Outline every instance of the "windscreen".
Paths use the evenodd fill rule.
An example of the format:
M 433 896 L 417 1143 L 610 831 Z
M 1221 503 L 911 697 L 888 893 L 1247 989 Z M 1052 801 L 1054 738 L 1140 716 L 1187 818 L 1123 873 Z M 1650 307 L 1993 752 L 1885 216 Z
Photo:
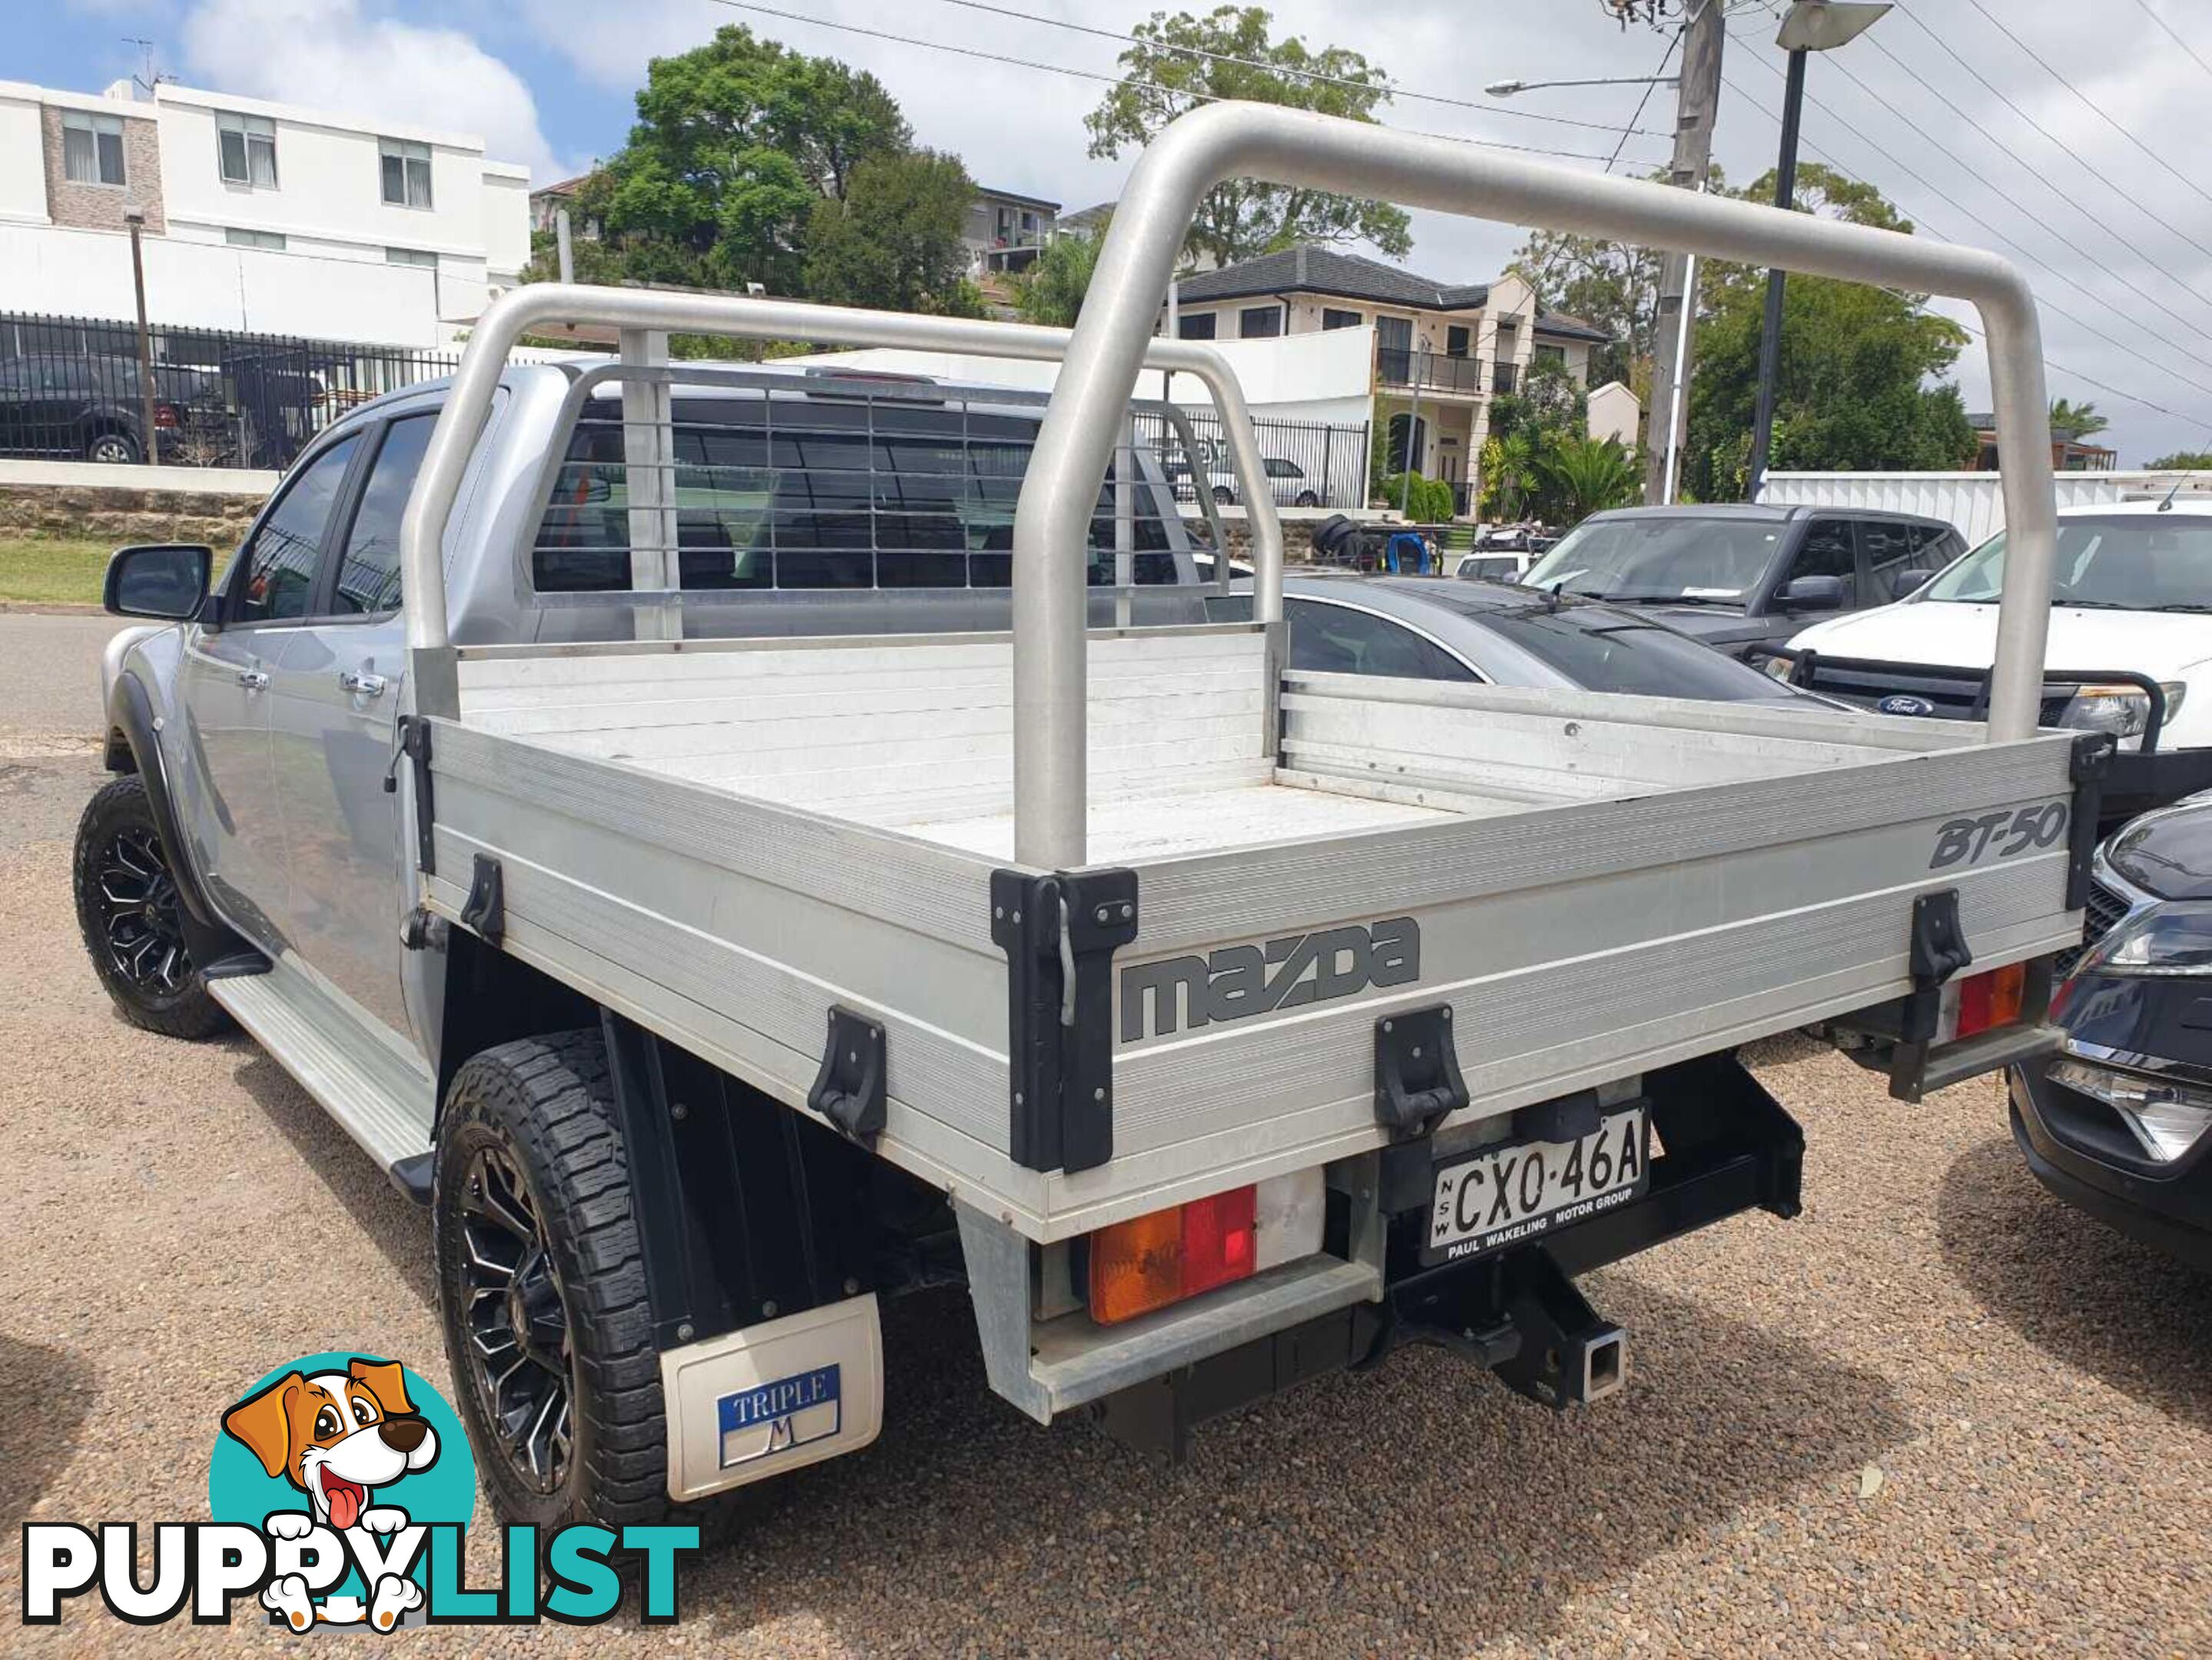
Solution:
M 975 411 L 957 399 L 901 401 L 872 397 L 781 396 L 733 392 L 727 396 L 678 396 L 674 404 L 675 487 L 681 585 L 685 590 L 1006 587 L 1010 584 L 1013 514 L 1037 427 L 1028 416 Z M 539 593 L 622 591 L 630 587 L 631 500 L 618 400 L 595 397 L 578 420 L 550 492 L 532 553 L 532 583 Z M 1164 586 L 1178 581 L 1172 542 L 1150 489 L 1137 490 L 1133 528 L 1136 583 Z M 1110 473 L 1091 526 L 1088 581 L 1094 587 L 1114 581 L 1114 503 Z
M 2087 608 L 2193 612 L 2212 611 L 2212 517 L 2178 512 L 2063 517 L 2059 521 L 2052 594 L 2054 605 Z M 2002 595 L 2006 537 L 2002 532 L 1933 578 L 1914 599 L 1996 605 Z
M 1565 676 L 1575 684 L 1590 690 L 1717 701 L 1774 701 L 1781 689 L 1770 677 L 1688 637 L 1634 616 L 1592 606 L 1534 605 L 1488 608 L 1469 613 L 1471 619 Z
M 1738 604 L 1750 599 L 1780 550 L 1787 526 L 1781 522 L 1725 517 L 1671 516 L 1663 518 L 1590 519 L 1572 530 L 1523 579 L 1530 585 L 1592 598 L 1644 600 L 1683 599 Z

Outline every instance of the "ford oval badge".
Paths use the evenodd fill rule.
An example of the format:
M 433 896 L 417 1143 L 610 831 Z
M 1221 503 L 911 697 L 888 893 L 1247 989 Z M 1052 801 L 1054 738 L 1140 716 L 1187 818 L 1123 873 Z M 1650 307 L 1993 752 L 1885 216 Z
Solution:
M 1934 715 L 1936 707 L 1929 700 L 1915 696 L 1900 694 L 1886 696 L 1876 705 L 1880 712 L 1892 715 L 1921 717 Z

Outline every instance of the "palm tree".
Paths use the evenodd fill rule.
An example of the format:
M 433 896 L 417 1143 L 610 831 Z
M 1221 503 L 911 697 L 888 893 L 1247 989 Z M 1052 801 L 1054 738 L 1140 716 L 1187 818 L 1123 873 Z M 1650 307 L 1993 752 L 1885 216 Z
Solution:
M 2074 404 L 2063 398 L 2051 401 L 2049 412 L 2049 423 L 2054 435 L 2063 440 L 2077 440 L 2092 436 L 2107 429 L 2110 421 L 2098 412 L 2094 403 Z
M 1536 456 L 1528 433 L 1524 430 L 1488 439 L 1480 459 L 1484 510 L 1503 521 L 1516 519 L 1536 479 Z
M 1630 452 L 1614 438 L 1563 437 L 1554 441 L 1535 464 L 1547 483 L 1557 491 L 1575 520 L 1633 502 L 1642 489 L 1639 471 Z

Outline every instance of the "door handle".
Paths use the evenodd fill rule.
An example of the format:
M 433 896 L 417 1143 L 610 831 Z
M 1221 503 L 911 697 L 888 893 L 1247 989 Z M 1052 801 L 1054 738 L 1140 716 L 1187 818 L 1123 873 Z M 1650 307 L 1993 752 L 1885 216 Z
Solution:
M 249 668 L 238 671 L 236 678 L 239 684 L 249 691 L 258 691 L 265 689 L 270 682 L 270 676 L 264 672 Z
M 338 684 L 343 690 L 366 698 L 374 698 L 384 694 L 388 684 L 385 677 L 370 672 L 342 670 L 337 676 Z

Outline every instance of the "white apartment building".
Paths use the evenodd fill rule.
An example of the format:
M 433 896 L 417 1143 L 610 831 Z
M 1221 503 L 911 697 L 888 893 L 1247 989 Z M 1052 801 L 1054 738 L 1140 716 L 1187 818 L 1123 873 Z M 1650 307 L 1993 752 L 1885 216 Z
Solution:
M 95 96 L 0 81 L 0 310 L 122 319 L 134 315 L 127 216 L 140 217 L 152 322 L 416 346 L 445 345 L 517 277 L 529 257 L 528 169 L 487 157 L 482 138 L 162 83 L 144 99 L 125 81 Z

